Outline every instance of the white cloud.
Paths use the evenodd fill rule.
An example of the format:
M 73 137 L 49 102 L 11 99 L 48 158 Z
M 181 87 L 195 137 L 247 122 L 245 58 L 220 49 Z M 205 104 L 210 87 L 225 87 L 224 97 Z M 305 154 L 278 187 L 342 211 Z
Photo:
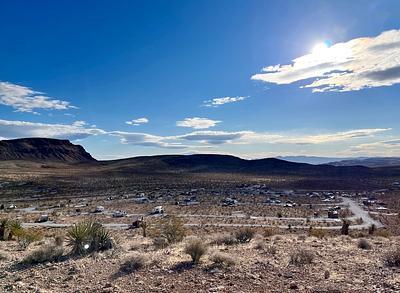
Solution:
M 37 109 L 58 110 L 64 110 L 74 108 L 69 102 L 56 99 L 46 96 L 42 93 L 31 89 L 27 87 L 14 84 L 7 82 L 0 82 L 0 104 L 10 106 L 15 109 L 19 112 L 28 112 L 38 114 L 33 110 Z
M 81 139 L 91 136 L 99 134 L 104 134 L 105 131 L 95 128 L 84 128 L 85 124 L 82 124 L 82 121 L 78 121 L 72 124 L 53 124 L 39 123 L 20 121 L 16 121 L 0 120 L 0 136 L 4 138 L 10 139 L 14 138 L 37 137 L 53 138 L 62 139 L 68 139 L 72 140 Z
M 170 142 L 168 137 L 159 136 L 150 134 L 142 133 L 137 133 L 117 131 L 114 131 L 106 133 L 111 135 L 120 137 L 123 144 L 129 144 L 141 146 L 146 146 L 162 148 L 180 149 L 189 147 L 184 145 L 179 142 Z
M 237 102 L 242 101 L 248 97 L 240 96 L 236 96 L 238 97 L 226 97 L 214 98 L 210 100 L 207 100 L 203 102 L 206 107 L 217 107 L 225 104 Z
M 197 129 L 205 129 L 216 126 L 217 124 L 221 122 L 221 121 L 204 118 L 194 117 L 192 118 L 185 118 L 184 120 L 175 122 L 177 123 L 175 124 L 180 127 L 187 127 Z
M 263 69 L 263 73 L 253 75 L 251 79 L 278 84 L 288 84 L 299 81 L 309 79 L 313 79 L 311 83 L 306 84 L 304 87 L 313 88 L 313 92 L 337 91 L 350 91 L 383 86 L 389 86 L 400 83 L 400 30 L 386 31 L 375 37 L 366 37 L 353 39 L 347 42 L 342 43 L 338 43 L 328 48 L 324 48 L 316 50 L 309 54 L 294 59 L 292 64 L 286 65 L 279 65 L 269 66 Z
M 126 121 L 125 123 L 129 125 L 138 126 L 142 124 L 145 124 L 149 122 L 149 119 L 145 117 L 140 118 L 134 119 L 130 121 Z

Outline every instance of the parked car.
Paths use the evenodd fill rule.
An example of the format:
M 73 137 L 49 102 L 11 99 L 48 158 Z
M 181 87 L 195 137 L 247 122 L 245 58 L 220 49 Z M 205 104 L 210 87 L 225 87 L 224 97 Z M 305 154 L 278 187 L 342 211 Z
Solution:
M 39 219 L 36 220 L 36 223 L 41 223 L 49 221 L 49 216 L 46 214 L 44 214 L 40 216 Z
M 153 215 L 156 214 L 163 214 L 164 212 L 164 210 L 162 206 L 157 206 L 149 213 Z
M 105 208 L 102 206 L 97 206 L 94 212 L 95 213 L 100 213 L 104 212 Z
M 122 211 L 116 211 L 111 215 L 115 218 L 117 218 L 126 216 L 126 212 Z

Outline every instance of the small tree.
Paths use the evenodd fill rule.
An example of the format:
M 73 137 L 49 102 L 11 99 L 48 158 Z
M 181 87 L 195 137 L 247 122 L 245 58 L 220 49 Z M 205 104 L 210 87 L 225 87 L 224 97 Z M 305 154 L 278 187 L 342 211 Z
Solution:
M 347 220 L 343 220 L 341 231 L 341 234 L 344 235 L 349 235 L 349 230 L 350 222 Z

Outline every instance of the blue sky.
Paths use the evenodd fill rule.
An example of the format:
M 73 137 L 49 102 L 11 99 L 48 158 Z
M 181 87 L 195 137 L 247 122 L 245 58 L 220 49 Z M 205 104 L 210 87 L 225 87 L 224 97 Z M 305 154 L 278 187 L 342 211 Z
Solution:
M 179 153 L 224 153 L 253 158 L 281 155 L 356 156 L 400 156 L 400 34 L 400 1 L 113 1 L 0 1 L 0 137 L 5 139 L 23 137 L 41 136 L 70 139 L 81 144 L 98 159 L 106 159 L 141 155 Z

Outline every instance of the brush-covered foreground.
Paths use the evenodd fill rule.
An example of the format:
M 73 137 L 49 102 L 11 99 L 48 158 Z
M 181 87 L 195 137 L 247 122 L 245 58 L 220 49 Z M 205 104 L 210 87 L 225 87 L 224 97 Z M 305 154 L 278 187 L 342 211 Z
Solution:
M 72 248 L 69 241 L 63 241 L 60 233 L 68 234 L 63 230 L 47 229 L 41 232 L 46 236 L 41 240 L 34 242 L 25 250 L 15 241 L 0 241 L 0 292 L 293 292 L 400 292 L 400 270 L 399 237 L 385 237 L 364 235 L 362 239 L 355 236 L 327 236 L 319 238 L 305 234 L 291 234 L 275 235 L 269 231 L 259 230 L 246 241 L 234 241 L 250 231 L 211 233 L 201 230 L 189 231 L 182 241 L 173 242 L 159 247 L 153 237 L 143 237 L 141 230 L 125 230 L 112 231 L 110 235 L 114 242 L 110 249 L 81 255 L 71 254 Z M 41 250 L 47 251 L 52 248 L 57 250 L 50 253 L 59 253 L 48 262 L 38 263 L 25 261 L 33 254 Z M 193 263 L 190 252 L 200 257 Z

